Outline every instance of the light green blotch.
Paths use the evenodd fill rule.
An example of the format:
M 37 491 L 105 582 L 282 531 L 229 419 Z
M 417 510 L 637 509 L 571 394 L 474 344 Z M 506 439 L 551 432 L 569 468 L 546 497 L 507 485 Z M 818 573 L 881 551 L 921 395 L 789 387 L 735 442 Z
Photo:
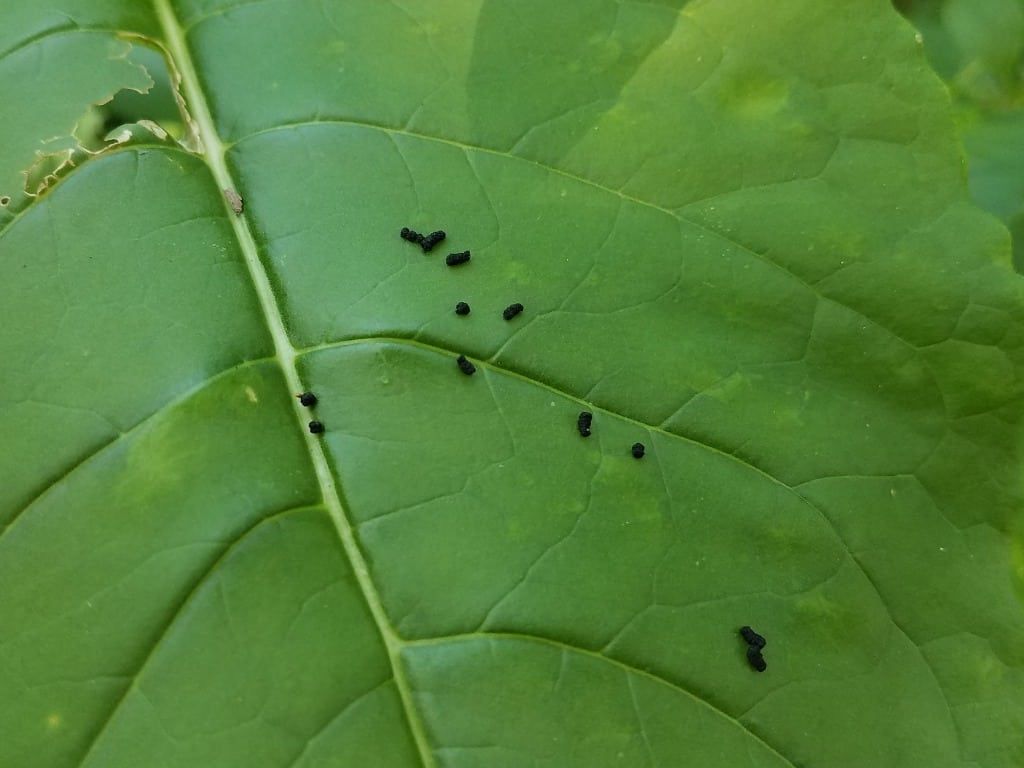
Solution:
M 756 75 L 740 76 L 726 83 L 719 96 L 724 107 L 735 116 L 751 121 L 771 118 L 783 111 L 789 101 L 790 87 L 784 80 Z
M 842 605 L 831 599 L 824 591 L 813 591 L 799 598 L 794 603 L 794 610 L 797 615 L 806 618 L 808 626 L 837 628 L 847 627 L 859 621 L 860 617 L 851 611 L 844 609 Z

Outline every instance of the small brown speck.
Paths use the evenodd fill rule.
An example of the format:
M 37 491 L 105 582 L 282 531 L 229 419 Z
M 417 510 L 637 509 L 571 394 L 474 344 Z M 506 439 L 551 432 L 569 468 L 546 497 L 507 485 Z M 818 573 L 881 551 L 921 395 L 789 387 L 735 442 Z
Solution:
M 244 208 L 244 204 L 240 195 L 235 191 L 231 189 L 225 189 L 223 190 L 225 198 L 233 212 L 237 215 L 241 215 Z

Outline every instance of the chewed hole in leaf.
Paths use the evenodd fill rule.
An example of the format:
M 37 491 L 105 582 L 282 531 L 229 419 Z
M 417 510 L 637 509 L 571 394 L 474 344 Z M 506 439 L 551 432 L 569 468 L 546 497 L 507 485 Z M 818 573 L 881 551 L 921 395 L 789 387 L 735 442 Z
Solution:
M 111 101 L 120 91 L 129 90 L 144 94 L 151 90 L 154 82 L 145 66 L 131 58 L 135 48 L 129 41 L 112 38 L 106 33 L 95 33 L 74 42 L 79 46 L 104 55 L 103 63 L 92 76 L 93 100 L 85 105 L 84 112 L 77 115 L 65 132 L 61 134 L 58 121 L 48 125 L 44 122 L 40 124 L 40 131 L 48 128 L 59 132 L 39 135 L 35 150 L 35 158 L 22 173 L 24 177 L 23 193 L 30 197 L 38 196 L 59 179 L 64 171 L 76 165 L 83 157 L 105 150 L 105 144 L 98 138 L 104 134 L 102 117 L 98 109 Z M 64 75 L 78 49 L 71 49 L 66 52 L 58 49 L 49 54 L 58 62 L 45 74 L 54 78 Z M 54 121 L 65 119 L 59 111 L 50 116 Z M 72 109 L 74 104 L 66 104 L 65 109 Z M 61 58 L 66 53 L 68 59 Z
M 178 141 L 186 132 L 185 120 L 177 103 L 170 73 L 164 56 L 158 51 L 146 45 L 138 45 L 133 47 L 130 59 L 146 69 L 154 84 L 145 94 L 129 89 L 121 90 L 107 103 L 96 108 L 102 119 L 102 135 L 94 137 L 101 142 L 105 140 L 106 135 L 125 124 L 149 122 L 156 123 L 172 137 Z
M 67 134 L 54 136 L 41 141 L 34 161 L 24 172 L 24 193 L 29 197 L 36 197 L 51 187 L 68 171 L 87 159 L 116 147 L 134 143 L 184 142 L 190 134 L 190 119 L 181 108 L 171 71 L 164 56 L 156 49 L 133 37 L 132 41 L 116 40 L 111 59 L 124 61 L 126 66 L 120 70 L 115 90 L 90 105 Z

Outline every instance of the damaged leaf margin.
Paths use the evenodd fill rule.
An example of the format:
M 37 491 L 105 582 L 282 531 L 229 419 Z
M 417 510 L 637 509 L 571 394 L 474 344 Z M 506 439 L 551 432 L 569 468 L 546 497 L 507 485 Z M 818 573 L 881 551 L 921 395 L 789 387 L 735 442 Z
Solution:
M 117 149 L 144 144 L 172 144 L 196 153 L 201 147 L 195 125 L 178 90 L 181 78 L 158 40 L 133 33 L 71 29 L 58 31 L 13 50 L 0 60 L 0 75 L 18 81 L 20 70 L 29 69 L 39 72 L 33 79 L 39 87 L 21 90 L 0 106 L 0 117 L 7 126 L 7 150 L 0 159 L 0 207 L 14 214 L 51 189 L 61 178 L 87 160 Z M 128 91 L 148 96 L 154 87 L 154 77 L 144 64 L 132 60 L 132 52 L 144 45 L 158 52 L 167 70 L 174 99 L 186 130 L 177 138 L 148 115 L 104 130 L 100 108 L 110 104 L 120 93 Z M 98 59 L 106 64 L 83 72 L 73 63 L 84 58 Z M 103 49 L 104 56 L 96 58 L 97 49 Z M 86 92 L 93 97 L 81 99 Z

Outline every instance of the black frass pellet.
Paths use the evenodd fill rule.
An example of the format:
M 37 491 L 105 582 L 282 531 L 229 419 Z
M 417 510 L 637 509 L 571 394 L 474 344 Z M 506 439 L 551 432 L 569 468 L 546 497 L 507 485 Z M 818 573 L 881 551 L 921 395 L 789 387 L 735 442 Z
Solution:
M 752 645 L 747 648 L 747 658 L 750 665 L 756 672 L 763 672 L 767 669 L 767 664 L 760 649 Z
M 400 232 L 400 236 L 407 241 L 417 243 L 422 243 L 424 236 L 417 232 L 404 226 Z
M 463 355 L 459 355 L 456 361 L 460 371 L 466 375 L 473 375 L 476 371 L 475 366 Z
M 640 459 L 644 457 L 645 453 L 645 447 L 643 443 L 638 442 L 631 445 L 631 450 L 632 456 L 636 459 Z
M 419 242 L 424 252 L 430 252 L 434 247 L 442 242 L 446 237 L 446 232 L 438 230 L 440 231 L 435 231 L 425 236 L 421 236 Z
M 506 321 L 510 321 L 518 315 L 523 312 L 524 308 L 520 302 L 511 304 L 503 310 L 503 317 Z
M 578 415 L 577 424 L 578 433 L 583 437 L 589 437 L 591 434 L 591 429 L 593 414 L 588 411 L 583 411 Z
M 766 645 L 766 639 L 755 631 L 749 626 L 744 626 L 740 628 L 739 633 L 748 644 L 749 645 L 757 649 L 763 649 Z
M 324 432 L 325 428 L 322 422 L 314 420 L 309 422 L 308 426 L 310 433 L 315 434 L 320 434 Z
M 469 250 L 461 252 L 451 253 L 447 255 L 445 261 L 447 266 L 452 267 L 467 263 L 472 258 Z
M 456 304 L 455 308 L 455 312 L 457 315 L 464 316 L 470 314 L 471 310 L 469 304 L 463 301 L 461 301 Z
M 319 399 L 311 392 L 307 391 L 296 396 L 299 400 L 302 406 L 309 408 L 315 407 Z

